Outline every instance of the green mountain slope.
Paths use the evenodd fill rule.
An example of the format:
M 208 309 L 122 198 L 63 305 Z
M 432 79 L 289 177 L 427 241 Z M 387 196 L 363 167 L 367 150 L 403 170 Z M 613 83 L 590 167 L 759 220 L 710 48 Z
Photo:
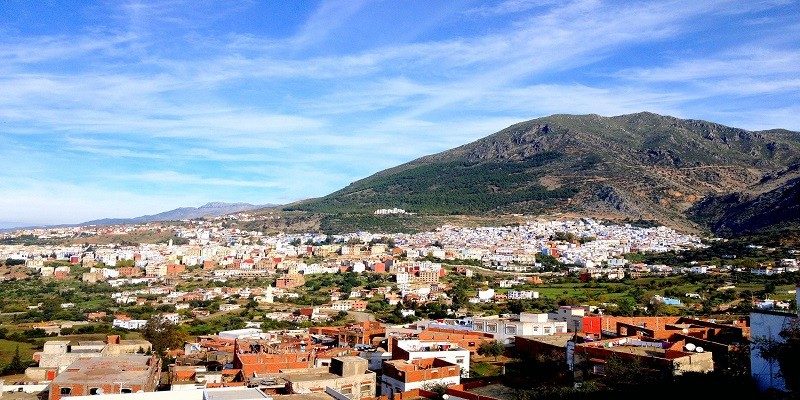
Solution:
M 576 213 L 596 217 L 654 220 L 673 226 L 693 227 L 685 212 L 703 197 L 743 190 L 760 181 L 763 176 L 784 169 L 800 160 L 800 133 L 780 130 L 754 132 L 697 120 L 688 120 L 648 113 L 638 113 L 614 117 L 591 115 L 555 115 L 519 123 L 477 141 L 376 173 L 327 196 L 294 204 L 288 208 L 323 213 L 370 213 L 378 208 L 400 207 L 415 212 L 434 214 L 535 213 Z

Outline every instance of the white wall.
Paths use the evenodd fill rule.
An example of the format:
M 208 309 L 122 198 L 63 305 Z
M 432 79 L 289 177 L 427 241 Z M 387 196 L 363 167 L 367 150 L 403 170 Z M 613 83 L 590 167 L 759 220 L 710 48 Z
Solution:
M 751 330 L 751 342 L 752 340 L 750 361 L 751 365 L 751 374 L 757 385 L 760 390 L 773 389 L 782 390 L 786 390 L 785 383 L 780 373 L 780 368 L 777 361 L 770 361 L 763 358 L 755 345 L 760 340 L 767 340 L 784 341 L 778 334 L 796 318 L 793 314 L 782 313 L 751 312 L 750 316 Z

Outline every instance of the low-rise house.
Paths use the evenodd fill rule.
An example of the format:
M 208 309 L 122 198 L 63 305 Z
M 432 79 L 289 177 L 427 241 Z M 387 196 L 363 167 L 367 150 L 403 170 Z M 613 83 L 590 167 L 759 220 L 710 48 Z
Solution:
M 444 360 L 452 364 L 458 365 L 461 369 L 461 377 L 469 377 L 470 365 L 470 351 L 460 347 L 457 344 L 445 341 L 425 341 L 417 339 L 403 339 L 389 338 L 389 345 L 392 356 L 392 359 L 411 361 L 423 359 L 435 358 Z
M 152 392 L 156 390 L 159 381 L 161 369 L 161 360 L 156 356 L 128 355 L 124 356 L 89 358 L 76 360 L 63 372 L 54 378 L 49 387 L 49 400 L 58 400 L 62 398 L 71 396 L 125 393 Z
M 520 315 L 504 317 L 499 316 L 479 317 L 473 318 L 473 326 L 475 331 L 492 334 L 494 339 L 506 344 L 512 344 L 514 336 L 521 335 L 548 335 L 567 332 L 567 323 L 560 321 L 552 321 L 548 319 L 548 314 L 521 313 Z
M 407 392 L 412 390 L 442 385 L 446 386 L 460 384 L 461 372 L 461 367 L 443 360 L 434 358 L 410 361 L 398 360 L 384 361 L 381 379 L 381 394 L 391 399 L 396 394 Z
M 287 392 L 295 394 L 327 393 L 331 390 L 347 398 L 356 399 L 370 398 L 376 396 L 376 373 L 368 369 L 368 361 L 358 356 L 333 357 L 329 367 L 311 368 L 291 371 L 281 375 L 286 381 Z

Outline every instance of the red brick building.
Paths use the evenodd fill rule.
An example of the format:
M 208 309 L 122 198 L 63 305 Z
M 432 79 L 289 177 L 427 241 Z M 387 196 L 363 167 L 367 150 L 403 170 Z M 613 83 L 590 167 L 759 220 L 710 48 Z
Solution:
M 260 341 L 255 341 L 237 340 L 234 347 L 234 358 L 233 365 L 235 369 L 240 369 L 245 380 L 250 379 L 255 375 L 260 375 L 279 372 L 286 369 L 296 369 L 311 368 L 314 364 L 314 354 L 312 350 L 302 350 L 299 348 L 278 348 L 271 346 L 266 342 Z

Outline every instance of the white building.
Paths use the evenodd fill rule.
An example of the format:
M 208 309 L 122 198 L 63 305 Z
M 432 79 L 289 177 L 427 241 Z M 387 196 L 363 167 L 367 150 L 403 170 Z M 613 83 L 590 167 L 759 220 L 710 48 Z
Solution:
M 253 328 L 246 328 L 242 329 L 232 330 L 219 332 L 218 337 L 221 339 L 227 339 L 231 340 L 240 339 L 264 339 L 265 333 L 261 329 Z
M 418 389 L 422 389 L 439 386 L 447 386 L 460 384 L 461 372 L 460 367 L 440 359 L 408 360 L 390 360 L 383 363 L 381 382 L 381 395 L 391 398 L 396 394 Z
M 510 290 L 507 294 L 508 300 L 539 299 L 539 292 L 535 291 L 525 290 Z
M 415 339 L 405 339 L 397 341 L 395 345 L 402 351 L 394 353 L 401 353 L 407 361 L 435 358 L 443 360 L 461 367 L 461 377 L 469 377 L 470 363 L 470 354 L 469 350 L 461 348 L 455 343 L 440 341 L 422 341 Z
M 553 321 L 566 322 L 568 330 L 577 331 L 581 331 L 583 327 L 582 326 L 583 319 L 586 315 L 586 311 L 584 307 L 561 306 L 553 313 L 548 313 L 548 319 Z
M 473 322 L 474 330 L 477 331 L 492 334 L 495 340 L 505 344 L 511 344 L 515 336 L 520 335 L 550 335 L 560 333 L 567 333 L 567 323 L 562 321 L 552 321 L 548 319 L 548 314 L 521 313 L 519 316 L 505 317 L 496 316 L 480 317 L 474 317 Z
M 781 331 L 798 322 L 800 318 L 800 308 L 796 313 L 782 312 L 767 310 L 758 310 L 750 312 L 751 338 L 751 351 L 750 360 L 752 376 L 760 390 L 766 390 L 771 389 L 785 391 L 786 385 L 777 360 L 767 360 L 761 354 L 758 343 L 771 342 L 779 343 L 785 341 L 780 335 Z M 800 304 L 800 289 L 796 293 L 796 300 Z
M 112 326 L 128 330 L 138 330 L 143 328 L 147 324 L 148 320 L 124 319 L 114 319 L 112 322 Z

